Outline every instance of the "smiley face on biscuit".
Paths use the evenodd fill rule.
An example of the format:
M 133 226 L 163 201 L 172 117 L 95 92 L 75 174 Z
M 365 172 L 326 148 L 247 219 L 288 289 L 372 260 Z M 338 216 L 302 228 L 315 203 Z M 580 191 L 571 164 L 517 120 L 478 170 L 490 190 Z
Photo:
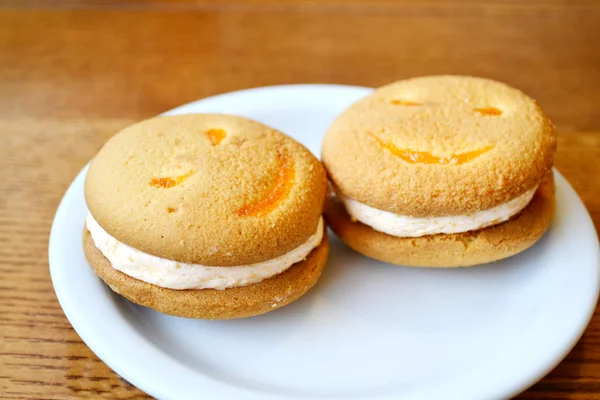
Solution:
M 275 257 L 300 245 L 315 231 L 326 187 L 323 169 L 313 155 L 301 145 L 279 132 L 260 123 L 242 118 L 223 115 L 209 114 L 154 118 L 129 127 L 109 141 L 95 159 L 89 172 L 89 181 L 96 182 L 86 186 L 88 205 L 94 216 L 109 233 L 136 248 L 165 258 L 187 260 L 206 265 L 236 265 L 249 264 Z M 268 232 L 281 237 L 277 240 L 264 241 L 257 250 L 249 238 L 260 237 Z
M 250 201 L 242 206 L 236 211 L 236 215 L 241 216 L 263 216 L 271 212 L 277 208 L 280 202 L 284 201 L 289 195 L 295 182 L 295 176 L 294 161 L 285 150 L 277 150 L 278 167 L 273 178 L 271 183 L 266 190 L 255 199 Z M 162 176 L 154 177 L 149 181 L 150 186 L 161 189 L 168 189 L 179 185 L 194 174 L 194 170 L 190 167 L 188 172 L 180 175 L 172 174 L 176 176 Z M 211 128 L 202 133 L 209 140 L 212 146 L 218 146 L 227 135 L 226 131 L 221 128 Z M 184 157 L 175 157 L 173 161 L 177 164 L 177 169 L 181 169 L 182 162 L 178 160 Z M 185 164 L 190 164 L 189 160 Z
M 327 258 L 328 242 L 321 214 L 326 190 L 326 177 L 322 165 L 305 147 L 278 131 L 255 121 L 227 115 L 199 114 L 153 118 L 127 128 L 108 141 L 93 160 L 86 177 L 85 196 L 89 211 L 84 236 L 85 254 L 95 272 L 117 292 L 135 302 L 169 314 L 195 318 L 226 319 L 258 315 L 288 304 L 301 296 L 317 282 Z
M 412 265 L 447 266 L 471 265 L 508 256 L 531 245 L 534 241 L 522 239 L 540 238 L 551 220 L 553 201 L 551 171 L 556 141 L 551 123 L 533 100 L 518 90 L 501 83 L 485 79 L 459 76 L 435 76 L 400 81 L 383 87 L 348 108 L 331 125 L 325 136 L 322 147 L 322 158 L 340 203 L 329 204 L 326 214 L 335 231 L 355 249 L 368 255 L 388 262 Z M 530 204 L 537 205 L 522 215 L 533 215 L 528 233 L 523 217 L 518 224 L 512 219 Z M 509 220 L 512 230 L 504 238 L 493 226 Z M 492 236 L 512 248 L 510 252 L 488 246 Z M 487 233 L 479 236 L 474 231 Z
M 396 213 L 415 216 L 462 214 L 490 208 L 506 202 L 532 188 L 539 183 L 551 166 L 555 143 L 552 125 L 533 100 L 518 90 L 501 83 L 479 78 L 443 76 L 410 79 L 385 86 L 345 110 L 329 129 L 323 141 L 322 156 L 332 181 L 350 197 Z

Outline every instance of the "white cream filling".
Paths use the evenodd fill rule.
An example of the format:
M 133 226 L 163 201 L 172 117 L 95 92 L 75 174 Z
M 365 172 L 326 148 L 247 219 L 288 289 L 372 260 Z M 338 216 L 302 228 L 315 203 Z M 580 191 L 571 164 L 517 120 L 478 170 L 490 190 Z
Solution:
M 418 237 L 427 235 L 460 233 L 480 229 L 506 221 L 518 213 L 528 205 L 537 189 L 537 187 L 508 202 L 487 210 L 481 211 L 467 215 L 432 217 L 414 217 L 396 214 L 374 208 L 338 193 L 340 199 L 351 217 L 376 230 L 397 237 Z
M 95 245 L 110 262 L 114 268 L 132 277 L 157 286 L 173 289 L 224 289 L 254 284 L 281 273 L 296 263 L 306 258 L 312 250 L 320 244 L 324 233 L 324 227 L 323 218 L 319 221 L 316 233 L 309 238 L 306 242 L 295 249 L 279 257 L 255 264 L 230 267 L 220 267 L 183 263 L 151 255 L 135 249 L 120 242 L 105 231 L 89 213 L 85 223 Z

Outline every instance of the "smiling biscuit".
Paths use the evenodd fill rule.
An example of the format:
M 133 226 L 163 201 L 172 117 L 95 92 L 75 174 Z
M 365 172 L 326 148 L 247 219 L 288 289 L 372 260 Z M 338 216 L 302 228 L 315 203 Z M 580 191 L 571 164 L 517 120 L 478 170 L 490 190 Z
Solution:
M 534 244 L 549 227 L 554 211 L 554 184 L 551 170 L 556 143 L 553 126 L 533 100 L 521 92 L 502 83 L 479 78 L 455 76 L 435 76 L 400 81 L 381 88 L 353 105 L 334 121 L 326 134 L 322 148 L 322 158 L 335 194 L 326 203 L 326 217 L 333 229 L 350 247 L 370 257 L 395 264 L 438 267 L 469 266 L 493 261 L 519 253 Z
M 85 182 L 85 198 L 90 211 L 84 232 L 84 253 L 96 273 L 116 292 L 135 302 L 169 314 L 194 318 L 225 319 L 252 316 L 276 309 L 297 299 L 316 283 L 327 260 L 328 244 L 321 215 L 326 189 L 326 175 L 319 161 L 303 146 L 278 131 L 251 120 L 227 115 L 199 114 L 153 118 L 128 127 L 108 141 L 92 161 Z

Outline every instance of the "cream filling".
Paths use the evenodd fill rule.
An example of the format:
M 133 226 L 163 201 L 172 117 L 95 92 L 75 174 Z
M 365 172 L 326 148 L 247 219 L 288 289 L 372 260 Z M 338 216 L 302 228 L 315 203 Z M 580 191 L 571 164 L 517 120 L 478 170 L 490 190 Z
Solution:
M 306 242 L 290 252 L 276 258 L 255 264 L 230 267 L 220 267 L 183 263 L 155 256 L 142 252 L 120 242 L 105 231 L 89 213 L 85 223 L 95 245 L 110 262 L 114 268 L 132 277 L 157 286 L 173 289 L 224 289 L 254 284 L 281 273 L 296 263 L 306 258 L 312 250 L 320 244 L 324 233 L 324 225 L 322 217 L 318 224 L 317 231 Z
M 396 214 L 374 208 L 338 193 L 338 198 L 340 198 L 350 216 L 378 231 L 397 237 L 418 237 L 427 235 L 460 233 L 485 228 L 506 221 L 524 209 L 530 202 L 537 188 L 536 187 L 508 202 L 487 210 L 481 211 L 466 215 L 433 217 L 414 217 Z

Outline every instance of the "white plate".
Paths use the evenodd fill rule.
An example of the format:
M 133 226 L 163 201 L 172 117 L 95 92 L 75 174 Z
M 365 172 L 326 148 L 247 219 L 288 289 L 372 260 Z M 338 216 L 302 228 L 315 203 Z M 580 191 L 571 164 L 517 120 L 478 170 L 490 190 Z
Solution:
M 242 320 L 224 321 L 202 321 L 166 316 L 131 303 L 112 293 L 93 273 L 84 257 L 81 242 L 82 228 L 87 211 L 83 195 L 84 169 L 68 189 L 56 214 L 50 238 L 49 255 L 51 275 L 60 304 L 78 334 L 93 351 L 116 372 L 146 392 L 161 399 L 224 398 L 239 399 L 314 398 L 489 399 L 506 398 L 520 392 L 549 372 L 573 347 L 591 318 L 599 292 L 599 252 L 597 235 L 585 207 L 564 178 L 556 172 L 557 214 L 551 229 L 531 250 L 507 260 L 472 269 L 415 269 L 387 265 L 358 255 L 334 239 L 330 259 L 319 284 L 299 301 L 266 315 Z M 222 112 L 251 117 L 288 133 L 318 155 L 323 133 L 336 115 L 372 89 L 331 85 L 295 85 L 252 89 L 209 98 L 180 107 L 167 113 Z

